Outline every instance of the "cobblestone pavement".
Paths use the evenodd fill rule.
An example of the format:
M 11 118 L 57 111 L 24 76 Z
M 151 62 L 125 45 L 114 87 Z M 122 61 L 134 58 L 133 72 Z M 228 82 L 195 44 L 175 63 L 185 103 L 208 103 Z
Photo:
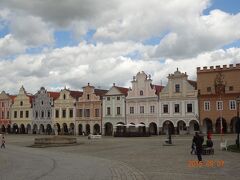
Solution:
M 201 167 L 197 166 L 189 166 L 190 160 L 197 160 L 196 156 L 190 154 L 192 136 L 179 136 L 173 137 L 174 146 L 163 146 L 165 136 L 159 136 L 144 138 L 121 138 L 105 137 L 101 139 L 89 140 L 85 137 L 77 137 L 79 144 L 74 146 L 43 148 L 31 148 L 26 146 L 31 145 L 35 136 L 25 135 L 6 135 L 6 149 L 0 149 L 0 179 L 37 179 L 79 179 L 83 180 L 87 179 L 106 180 L 110 179 L 117 180 L 157 180 L 161 179 L 165 180 L 180 179 L 223 180 L 240 179 L 240 154 L 219 150 L 220 136 L 213 136 L 215 155 L 209 155 L 203 156 L 203 162 L 213 162 L 212 166 L 206 166 L 206 164 Z M 224 135 L 223 139 L 227 139 L 229 144 L 233 144 L 236 137 L 235 135 Z M 225 163 L 220 167 L 217 163 L 221 161 Z

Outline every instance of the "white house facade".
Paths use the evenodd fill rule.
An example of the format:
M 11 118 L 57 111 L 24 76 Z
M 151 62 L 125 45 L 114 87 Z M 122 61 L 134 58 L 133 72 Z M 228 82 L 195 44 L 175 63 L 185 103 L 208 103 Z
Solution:
M 178 69 L 173 74 L 169 74 L 168 78 L 168 82 L 167 84 L 160 93 L 159 110 L 160 111 L 159 115 L 159 119 L 160 133 L 164 134 L 169 132 L 170 130 L 172 134 L 180 134 L 193 133 L 199 129 L 198 112 L 198 98 L 197 100 L 198 92 L 196 86 L 196 82 L 188 80 L 188 75 L 185 73 L 181 73 Z

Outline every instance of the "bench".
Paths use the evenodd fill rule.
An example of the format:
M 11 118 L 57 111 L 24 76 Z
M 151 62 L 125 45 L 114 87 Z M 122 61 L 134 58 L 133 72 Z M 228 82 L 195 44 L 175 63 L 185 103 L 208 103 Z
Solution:
M 220 148 L 221 150 L 225 149 L 227 152 L 227 140 L 225 140 L 225 141 L 220 143 Z
M 88 137 L 88 139 L 98 139 L 102 138 L 102 135 L 94 135 L 90 134 Z

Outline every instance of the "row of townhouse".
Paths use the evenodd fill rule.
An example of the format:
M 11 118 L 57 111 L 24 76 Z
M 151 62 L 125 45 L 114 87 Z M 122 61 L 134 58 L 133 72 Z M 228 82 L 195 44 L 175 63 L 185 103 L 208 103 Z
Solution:
M 179 134 L 188 133 L 192 133 L 201 129 L 205 132 L 210 131 L 219 133 L 221 129 L 225 132 L 234 132 L 237 118 L 237 106 L 236 97 L 240 95 L 240 81 L 238 77 L 240 74 L 240 65 L 236 63 L 236 66 L 231 65 L 221 67 L 219 66 L 207 68 L 207 67 L 197 69 L 197 82 L 189 80 L 187 73 L 181 73 L 178 69 L 172 74 L 167 75 L 168 81 L 165 87 L 153 84 L 151 77 L 143 72 L 138 72 L 131 82 L 133 87 L 129 88 L 119 87 L 114 84 L 109 90 L 96 89 L 89 84 L 84 87 L 82 91 L 72 91 L 65 88 L 58 92 L 49 92 L 43 87 L 34 95 L 28 94 L 22 86 L 17 96 L 7 94 L 3 91 L 0 95 L 0 132 L 30 133 L 51 134 L 55 131 L 64 134 L 97 134 L 112 135 L 118 132 L 129 130 L 147 132 L 154 135 L 163 134 L 169 131 Z

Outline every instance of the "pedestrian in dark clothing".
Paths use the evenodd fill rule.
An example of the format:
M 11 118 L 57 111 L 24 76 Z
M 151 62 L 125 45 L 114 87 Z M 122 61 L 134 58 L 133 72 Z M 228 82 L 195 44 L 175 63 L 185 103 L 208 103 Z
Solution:
M 2 140 L 1 148 L 5 148 L 5 140 L 3 135 Z
M 191 149 L 191 154 L 194 154 L 192 153 L 196 154 L 196 151 L 195 144 L 192 139 L 192 146 L 191 144 L 192 151 Z
M 201 154 L 202 156 L 202 151 L 203 147 L 202 147 L 204 140 L 204 138 L 197 133 L 199 132 L 196 132 L 194 137 L 193 140 L 194 144 L 195 142 L 196 148 L 196 152 L 198 159 L 198 161 L 202 161 L 202 157 Z

